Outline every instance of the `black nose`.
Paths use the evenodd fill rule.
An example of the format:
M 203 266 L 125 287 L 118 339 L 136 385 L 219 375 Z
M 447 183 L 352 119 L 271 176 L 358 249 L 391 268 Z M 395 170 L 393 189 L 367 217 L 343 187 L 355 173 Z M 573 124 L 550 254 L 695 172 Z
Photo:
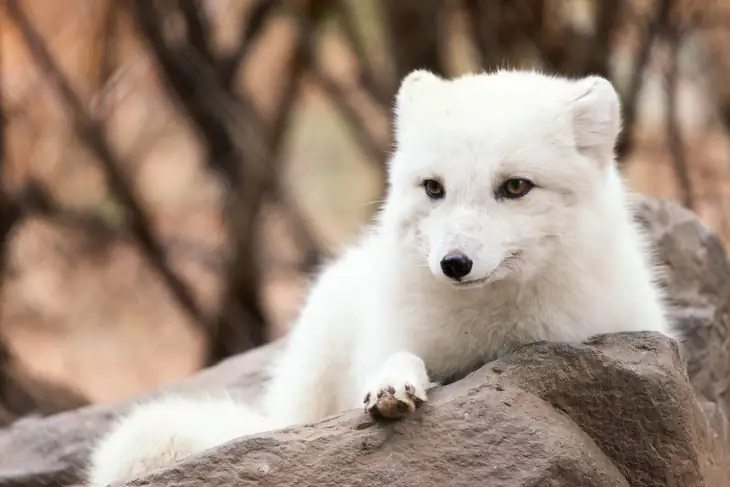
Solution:
M 443 273 L 448 277 L 458 281 L 465 276 L 468 275 L 472 268 L 473 264 L 472 260 L 462 253 L 458 252 L 459 253 L 452 253 L 448 254 L 441 260 L 440 265 Z

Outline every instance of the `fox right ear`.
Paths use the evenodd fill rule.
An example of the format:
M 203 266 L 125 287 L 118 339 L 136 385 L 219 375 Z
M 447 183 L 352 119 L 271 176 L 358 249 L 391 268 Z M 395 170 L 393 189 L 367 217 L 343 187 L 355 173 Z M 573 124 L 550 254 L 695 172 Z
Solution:
M 619 96 L 613 86 L 607 79 L 597 76 L 590 76 L 575 82 L 575 90 L 576 96 L 572 101 L 573 128 L 576 146 L 581 151 L 597 153 L 601 159 L 612 159 L 614 146 L 621 129 L 621 113 Z
M 414 100 L 428 90 L 439 85 L 443 82 L 442 78 L 427 70 L 423 69 L 417 69 L 405 76 L 402 80 L 396 96 L 395 107 L 395 114 L 397 119 L 409 112 L 414 104 Z

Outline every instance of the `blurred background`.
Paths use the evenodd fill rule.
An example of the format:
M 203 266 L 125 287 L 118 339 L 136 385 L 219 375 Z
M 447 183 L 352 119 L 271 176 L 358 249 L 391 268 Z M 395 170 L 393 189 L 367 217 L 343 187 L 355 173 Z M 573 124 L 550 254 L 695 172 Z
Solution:
M 532 67 L 574 76 L 597 74 L 611 78 L 623 98 L 625 129 L 618 146 L 621 167 L 633 190 L 673 199 L 692 209 L 728 243 L 730 187 L 730 2 L 713 0 L 0 0 L 1 172 L 0 213 L 0 426 L 28 413 L 44 415 L 90 403 L 111 403 L 168 383 L 282 335 L 295 317 L 313 270 L 356 236 L 359 228 L 371 218 L 384 191 L 385 164 L 391 147 L 391 105 L 400 79 L 414 68 L 427 68 L 446 76 L 503 66 Z

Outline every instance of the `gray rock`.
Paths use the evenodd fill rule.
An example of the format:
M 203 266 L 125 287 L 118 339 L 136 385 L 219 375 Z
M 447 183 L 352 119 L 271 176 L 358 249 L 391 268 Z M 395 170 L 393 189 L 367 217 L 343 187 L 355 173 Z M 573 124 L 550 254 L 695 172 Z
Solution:
M 51 485 L 69 485 L 79 482 L 85 467 L 90 446 L 110 425 L 115 418 L 127 411 L 133 403 L 152 399 L 164 392 L 174 391 L 184 393 L 195 391 L 215 392 L 225 390 L 245 400 L 253 399 L 265 382 L 265 368 L 281 349 L 281 341 L 232 358 L 163 389 L 139 396 L 127 402 L 111 405 L 95 405 L 43 418 L 29 418 L 20 420 L 5 429 L 0 429 L 0 487 L 20 486 L 25 487 L 47 487 Z
M 642 197 L 637 207 L 637 217 L 647 230 L 654 243 L 659 262 L 665 267 L 665 282 L 674 310 L 672 314 L 678 331 L 683 335 L 682 344 L 690 379 L 699 392 L 709 400 L 718 404 L 726 415 L 730 414 L 730 299 L 730 265 L 721 241 L 690 211 L 674 203 L 656 198 Z
M 492 362 L 464 379 L 436 391 L 431 403 L 413 417 L 400 422 L 374 423 L 363 413 L 352 411 L 309 425 L 235 440 L 128 484 L 136 486 L 371 485 L 408 485 L 431 486 L 455 485 L 526 486 L 719 486 L 726 485 L 727 472 L 721 451 L 710 448 L 708 423 L 681 364 L 676 343 L 660 335 L 640 333 L 599 336 L 585 344 L 538 343 L 523 347 L 504 359 Z

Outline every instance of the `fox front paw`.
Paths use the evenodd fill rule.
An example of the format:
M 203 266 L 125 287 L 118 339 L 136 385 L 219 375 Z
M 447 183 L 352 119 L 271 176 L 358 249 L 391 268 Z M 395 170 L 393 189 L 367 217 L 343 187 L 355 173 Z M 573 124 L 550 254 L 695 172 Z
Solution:
M 364 403 L 365 411 L 372 416 L 393 419 L 401 418 L 415 411 L 427 401 L 425 391 L 421 391 L 415 386 L 406 382 L 404 382 L 399 385 L 386 385 L 374 388 L 365 394 Z

